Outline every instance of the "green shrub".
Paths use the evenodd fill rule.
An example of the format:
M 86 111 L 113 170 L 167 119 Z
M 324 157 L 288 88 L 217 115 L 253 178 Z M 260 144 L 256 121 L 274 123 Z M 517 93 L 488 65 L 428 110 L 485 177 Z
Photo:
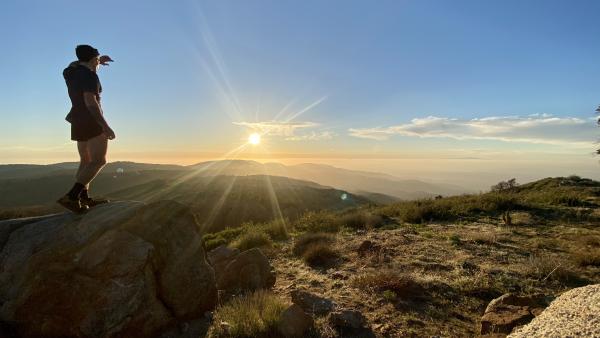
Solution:
M 263 247 L 271 247 L 273 243 L 271 239 L 266 233 L 259 231 L 248 231 L 241 235 L 232 245 L 237 248 L 241 251 L 250 250 L 248 249 Z
M 449 235 L 448 239 L 451 243 L 452 245 L 457 246 L 461 244 L 461 240 L 459 235 L 458 234 L 454 234 L 450 236 Z
M 289 236 L 285 220 L 273 220 L 273 221 L 256 225 L 256 227 L 267 234 L 273 240 L 278 241 L 285 240 L 289 238 Z
M 386 290 L 382 292 L 382 294 L 383 298 L 388 301 L 392 301 L 396 300 L 397 296 L 397 295 L 394 291 L 390 290 Z
M 204 243 L 207 250 L 209 251 L 221 245 L 226 245 L 230 243 L 240 236 L 245 230 L 244 228 L 229 228 L 224 230 L 214 233 L 207 234 L 203 236 Z
M 302 216 L 295 222 L 295 228 L 301 231 L 316 233 L 319 232 L 325 232 L 334 233 L 340 231 L 340 225 L 333 214 L 326 212 L 321 211 L 319 212 L 310 212 L 306 213 Z
M 277 326 L 283 312 L 288 306 L 283 300 L 271 293 L 266 291 L 258 291 L 234 299 L 215 310 L 213 325 L 210 330 L 209 337 L 245 338 L 254 337 L 279 337 Z M 226 325 L 220 323 L 227 323 L 227 327 Z

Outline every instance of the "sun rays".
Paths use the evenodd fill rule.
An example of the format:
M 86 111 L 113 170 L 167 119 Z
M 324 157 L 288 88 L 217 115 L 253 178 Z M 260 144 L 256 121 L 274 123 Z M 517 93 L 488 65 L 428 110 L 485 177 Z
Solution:
M 220 175 L 229 173 L 228 169 L 232 162 L 222 162 L 218 160 L 233 160 L 238 159 L 240 154 L 250 149 L 268 154 L 272 153 L 269 149 L 269 143 L 276 141 L 276 129 L 283 125 L 296 124 L 302 128 L 317 125 L 310 122 L 294 122 L 327 99 L 325 95 L 297 109 L 293 109 L 298 100 L 294 99 L 290 100 L 279 110 L 275 110 L 272 120 L 273 124 L 264 128 L 254 128 L 250 125 L 245 125 L 247 134 L 246 139 L 238 139 L 239 143 L 230 150 L 221 155 L 217 160 L 192 167 L 190 170 L 169 180 L 167 186 L 156 190 L 150 189 L 140 198 L 146 200 L 156 200 L 164 198 L 174 198 L 176 193 L 183 187 L 187 190 L 196 188 L 188 186 L 198 183 L 207 186 Z M 270 115 L 266 105 L 261 104 L 262 98 L 258 98 L 256 106 L 246 109 L 237 92 L 235 84 L 227 66 L 226 59 L 220 50 L 218 42 L 211 30 L 201 8 L 197 7 L 198 22 L 197 33 L 190 41 L 194 47 L 201 68 L 212 82 L 215 93 L 221 102 L 222 112 L 235 124 L 240 121 L 255 120 L 258 124 L 259 116 Z M 228 196 L 236 184 L 236 179 L 234 175 L 214 203 L 212 209 L 201 224 L 202 229 L 210 229 L 211 225 L 227 203 Z M 265 186 L 273 218 L 286 224 L 281 210 L 277 192 L 265 168 L 263 181 Z M 199 181 L 194 180 L 200 177 L 204 177 Z M 292 132 L 287 137 L 293 136 L 293 125 Z M 254 116 L 246 116 L 245 112 Z

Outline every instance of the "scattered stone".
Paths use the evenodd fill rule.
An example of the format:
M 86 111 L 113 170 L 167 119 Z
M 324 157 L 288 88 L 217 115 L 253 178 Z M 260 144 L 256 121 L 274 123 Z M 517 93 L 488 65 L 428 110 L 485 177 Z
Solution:
M 600 337 L 600 284 L 597 284 L 573 289 L 564 293 L 555 300 L 533 320 L 528 324 L 520 328 L 515 329 L 508 337 L 513 338 L 546 337 Z
M 228 263 L 217 281 L 217 288 L 228 292 L 247 291 L 252 291 L 260 289 L 268 289 L 274 286 L 276 280 L 276 276 L 273 267 L 258 247 L 243 252 L 236 256 L 232 261 Z
M 314 325 L 314 321 L 312 317 L 305 313 L 301 307 L 295 304 L 293 304 L 285 310 L 282 314 L 280 320 L 278 324 L 278 330 L 284 337 L 289 338 L 294 338 L 305 337 L 304 333 L 311 327 Z
M 549 302 L 549 298 L 542 295 L 520 296 L 509 293 L 491 301 L 488 305 L 481 319 L 481 334 L 500 333 L 507 334 L 511 332 L 514 327 L 524 325 L 530 322 L 540 310 L 545 308 Z
M 329 317 L 329 323 L 334 327 L 344 329 L 358 329 L 363 328 L 366 324 L 366 318 L 359 311 L 351 310 L 342 310 L 331 313 Z
M 460 268 L 467 271 L 478 271 L 479 269 L 479 267 L 475 264 L 470 261 L 466 260 L 460 264 Z
M 335 305 L 331 300 L 327 299 L 305 291 L 301 290 L 295 290 L 291 292 L 292 302 L 300 307 L 305 311 L 316 315 L 326 315 L 334 309 Z
M 381 246 L 369 240 L 364 240 L 359 246 L 357 250 L 358 254 L 362 257 L 375 252 L 379 251 L 381 248 Z
M 337 279 L 346 280 L 348 279 L 348 275 L 341 271 L 333 271 L 331 274 L 331 278 L 333 279 Z

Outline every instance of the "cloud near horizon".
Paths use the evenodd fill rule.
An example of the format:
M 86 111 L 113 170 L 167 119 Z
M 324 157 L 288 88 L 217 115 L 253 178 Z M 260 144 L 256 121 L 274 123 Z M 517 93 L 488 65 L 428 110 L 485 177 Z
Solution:
M 319 127 L 320 124 L 313 122 L 289 122 L 267 121 L 262 122 L 233 122 L 233 124 L 246 127 L 254 132 L 257 132 L 263 135 L 284 137 L 285 140 L 291 141 L 312 140 L 310 141 L 325 140 L 331 140 L 335 135 L 335 133 L 326 130 L 316 131 L 307 131 L 307 129 L 313 129 Z
M 595 124 L 580 118 L 570 117 L 555 117 L 549 114 L 533 114 L 525 117 L 515 116 L 495 116 L 469 119 L 465 119 L 430 116 L 423 118 L 414 118 L 409 123 L 386 127 L 364 128 L 350 128 L 348 131 L 351 136 L 382 141 L 389 139 L 392 135 L 413 136 L 423 138 L 451 138 L 459 140 L 494 140 L 508 142 L 520 142 L 538 144 L 559 145 L 584 148 L 592 146 L 596 138 L 596 128 Z

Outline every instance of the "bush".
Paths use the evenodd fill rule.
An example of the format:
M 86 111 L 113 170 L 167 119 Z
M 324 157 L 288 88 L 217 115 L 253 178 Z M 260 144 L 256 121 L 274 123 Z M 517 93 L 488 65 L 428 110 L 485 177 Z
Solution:
M 310 266 L 327 266 L 332 264 L 336 260 L 340 257 L 338 252 L 329 244 L 321 243 L 313 243 L 308 245 L 302 255 L 303 260 Z
M 237 248 L 241 251 L 250 250 L 248 249 L 263 247 L 271 247 L 273 243 L 271 239 L 266 233 L 259 231 L 251 231 L 246 232 L 239 237 L 232 245 Z
M 306 213 L 295 222 L 295 226 L 298 230 L 307 232 L 311 232 L 315 233 L 322 232 L 334 233 L 340 231 L 340 225 L 333 215 L 329 213 L 320 211 L 322 212 L 310 212 Z
M 334 235 L 323 233 L 306 233 L 296 238 L 294 243 L 293 250 L 293 254 L 297 256 L 302 256 L 307 249 L 310 245 L 321 244 L 333 245 L 336 241 L 336 237 Z
M 209 333 L 209 337 L 247 338 L 250 337 L 279 337 L 277 326 L 280 320 L 283 311 L 287 308 L 287 304 L 281 299 L 269 292 L 265 291 L 259 291 L 236 298 L 215 310 L 213 325 Z M 228 324 L 227 328 L 219 324 L 223 322 Z
M 338 219 L 339 224 L 353 229 L 372 229 L 381 226 L 383 222 L 383 217 L 379 215 L 373 214 L 367 211 L 361 210 L 357 210 L 341 216 Z
M 273 220 L 273 221 L 256 225 L 256 227 L 267 234 L 273 240 L 278 241 L 285 240 L 289 238 L 289 236 L 286 225 L 287 222 L 284 220 Z
M 229 228 L 219 232 L 207 234 L 202 237 L 205 243 L 205 248 L 209 251 L 219 246 L 228 244 L 240 236 L 245 230 L 244 228 Z

